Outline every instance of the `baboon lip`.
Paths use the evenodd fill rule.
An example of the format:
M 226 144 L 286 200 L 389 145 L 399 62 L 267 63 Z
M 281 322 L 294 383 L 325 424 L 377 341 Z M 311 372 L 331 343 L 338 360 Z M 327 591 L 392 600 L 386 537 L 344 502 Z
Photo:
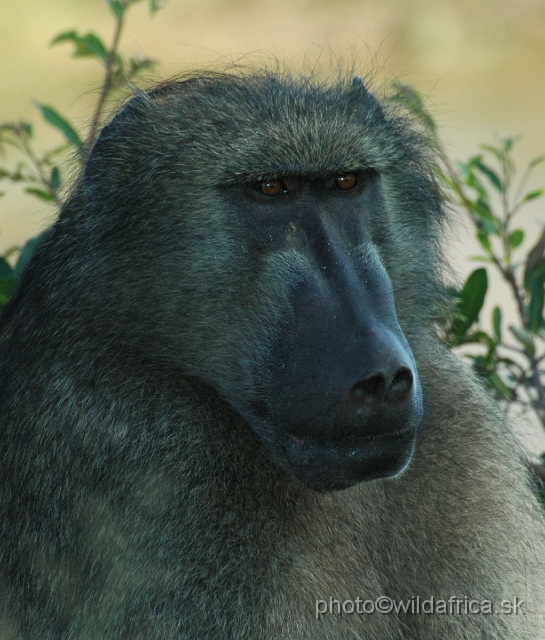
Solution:
M 303 447 L 311 446 L 314 444 L 319 444 L 332 447 L 345 445 L 350 446 L 350 443 L 356 444 L 377 440 L 382 440 L 390 438 L 397 438 L 414 434 L 415 430 L 413 426 L 409 426 L 392 432 L 384 432 L 376 434 L 345 435 L 335 436 L 319 437 L 308 435 L 297 435 L 293 433 L 287 433 L 287 442 L 291 442 Z
M 414 449 L 416 428 L 410 427 L 395 432 L 379 435 L 355 437 L 340 437 L 321 439 L 289 434 L 283 447 L 284 454 L 293 473 L 309 487 L 318 491 L 330 491 L 344 489 L 363 481 L 394 476 L 402 472 L 410 461 Z

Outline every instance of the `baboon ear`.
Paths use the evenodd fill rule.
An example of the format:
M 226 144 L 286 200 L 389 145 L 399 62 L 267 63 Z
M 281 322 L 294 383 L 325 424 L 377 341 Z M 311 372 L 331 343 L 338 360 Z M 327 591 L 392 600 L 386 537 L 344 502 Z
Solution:
M 352 83 L 352 91 L 358 98 L 358 99 L 363 101 L 366 111 L 373 114 L 375 117 L 379 116 L 382 120 L 384 116 L 382 108 L 379 102 L 371 92 L 366 87 L 360 76 L 354 76 Z
M 86 190 L 92 190 L 95 185 L 101 184 L 107 172 L 112 170 L 109 161 L 119 154 L 119 149 L 130 140 L 138 140 L 138 129 L 148 101 L 147 96 L 139 95 L 130 100 L 118 114 L 102 130 L 98 138 L 95 142 L 85 166 L 83 176 L 83 183 Z

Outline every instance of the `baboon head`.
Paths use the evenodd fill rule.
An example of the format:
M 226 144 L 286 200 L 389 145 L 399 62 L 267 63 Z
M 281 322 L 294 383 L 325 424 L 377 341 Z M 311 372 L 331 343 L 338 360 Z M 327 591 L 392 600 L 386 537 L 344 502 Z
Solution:
M 409 464 L 422 416 L 422 395 L 415 361 L 406 337 L 428 314 L 433 212 L 439 209 L 437 192 L 426 170 L 419 138 L 399 117 L 386 113 L 359 79 L 328 85 L 265 73 L 255 76 L 213 74 L 169 84 L 133 99 L 103 130 L 87 163 L 78 198 L 83 199 L 78 227 L 89 242 L 88 264 L 109 294 L 93 303 L 109 346 L 161 364 L 208 385 L 254 431 L 273 461 L 317 491 L 340 490 L 359 482 L 398 474 Z M 127 259 L 118 258 L 115 271 L 104 265 L 120 245 Z

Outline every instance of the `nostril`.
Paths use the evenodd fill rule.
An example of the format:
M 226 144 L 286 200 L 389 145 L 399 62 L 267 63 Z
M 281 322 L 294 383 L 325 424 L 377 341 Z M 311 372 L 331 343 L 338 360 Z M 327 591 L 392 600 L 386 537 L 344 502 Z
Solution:
M 369 377 L 354 384 L 349 393 L 349 397 L 352 402 L 359 406 L 368 405 L 374 403 L 380 403 L 384 401 L 392 403 L 396 403 L 403 402 L 411 392 L 414 382 L 414 378 L 410 369 L 402 367 L 395 374 L 389 386 L 385 375 L 381 374 L 376 374 Z
M 413 374 L 408 368 L 401 368 L 394 377 L 387 393 L 387 400 L 400 401 L 404 400 L 411 390 L 413 386 Z
M 359 405 L 383 400 L 386 393 L 386 378 L 381 374 L 376 374 L 364 380 L 359 381 L 353 385 L 350 391 L 350 397 L 355 403 Z

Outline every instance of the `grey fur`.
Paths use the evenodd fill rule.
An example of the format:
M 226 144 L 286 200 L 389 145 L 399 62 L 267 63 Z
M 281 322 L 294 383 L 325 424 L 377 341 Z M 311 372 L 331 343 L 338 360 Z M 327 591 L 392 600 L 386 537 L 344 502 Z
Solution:
M 438 343 L 432 324 L 441 286 L 440 232 L 445 215 L 431 169 L 432 158 L 412 125 L 373 99 L 360 81 L 328 84 L 271 74 L 239 75 L 208 74 L 137 96 L 102 134 L 79 181 L 48 237 L 35 255 L 0 323 L 0 640 L 212 640 L 359 640 L 533 640 L 544 638 L 545 526 L 511 433 L 471 373 Z M 282 175 L 326 176 L 368 167 L 380 177 L 380 204 L 360 213 L 373 250 L 392 283 L 397 317 L 416 360 L 424 399 L 424 424 L 412 462 L 400 477 L 363 482 L 343 491 L 315 492 L 276 462 L 237 409 L 254 391 L 253 367 L 266 360 L 288 310 L 286 284 L 308 266 L 296 251 L 255 252 L 224 189 Z M 396 600 L 470 598 L 495 602 L 520 597 L 525 615 L 330 613 L 316 618 L 316 600 L 374 600 L 382 595 Z M 351 253 L 355 271 L 364 273 L 368 253 Z

